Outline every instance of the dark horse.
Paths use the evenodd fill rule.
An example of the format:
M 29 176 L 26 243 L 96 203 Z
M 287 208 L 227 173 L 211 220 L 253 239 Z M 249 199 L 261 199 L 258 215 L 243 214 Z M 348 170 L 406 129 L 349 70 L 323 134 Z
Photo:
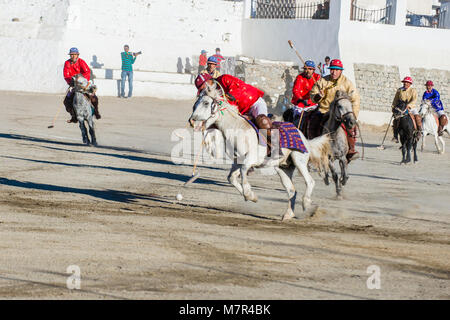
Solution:
M 407 164 L 411 162 L 411 148 L 413 148 L 414 156 L 414 162 L 418 162 L 417 154 L 416 149 L 419 138 L 419 131 L 415 130 L 413 120 L 410 115 L 407 106 L 406 102 L 400 101 L 394 109 L 393 112 L 394 119 L 398 120 L 398 132 L 400 136 L 401 147 L 402 153 L 402 159 L 401 164 Z

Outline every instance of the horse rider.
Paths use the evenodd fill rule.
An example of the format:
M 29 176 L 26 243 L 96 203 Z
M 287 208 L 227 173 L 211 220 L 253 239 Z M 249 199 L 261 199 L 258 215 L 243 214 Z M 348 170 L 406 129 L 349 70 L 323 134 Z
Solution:
M 267 130 L 267 143 L 270 149 L 271 141 L 271 133 L 272 123 L 268 115 L 267 104 L 263 98 L 264 92 L 259 89 L 248 84 L 236 77 L 226 74 L 220 76 L 216 79 L 213 80 L 211 74 L 199 74 L 194 82 L 198 90 L 198 95 L 205 88 L 207 83 L 211 85 L 215 82 L 217 82 L 223 90 L 226 97 L 230 104 L 237 106 L 240 114 L 253 117 L 258 128 Z
M 216 69 L 218 62 L 217 58 L 214 56 L 212 56 L 208 58 L 207 63 L 207 68 L 199 73 L 202 74 L 210 74 L 213 79 L 217 79 L 220 75 L 221 77 L 221 73 Z
M 77 48 L 72 47 L 69 52 L 70 59 L 66 60 L 64 65 L 63 74 L 65 80 L 70 87 L 74 87 L 74 83 L 72 77 L 80 73 L 88 82 L 88 86 L 91 86 L 92 82 L 90 80 L 90 73 L 91 71 L 86 62 L 79 57 L 79 52 Z M 64 104 L 66 108 L 66 111 L 70 113 L 72 118 L 66 122 L 71 123 L 75 123 L 78 121 L 73 106 L 73 101 L 74 95 L 72 89 L 68 91 L 68 92 L 64 100 Z M 89 96 L 91 102 L 94 107 L 94 113 L 96 118 L 100 119 L 101 117 L 98 110 L 98 98 L 93 91 Z
M 411 114 L 414 121 L 420 137 L 422 130 L 422 118 L 419 114 L 416 105 L 418 95 L 416 89 L 412 87 L 413 81 L 411 77 L 407 76 L 402 80 L 403 86 L 396 91 L 392 105 L 392 113 L 401 101 L 402 102 L 406 103 L 410 114 Z M 397 143 L 399 142 L 398 137 L 398 133 L 399 119 L 394 119 L 393 124 L 393 130 L 394 136 L 393 140 Z
M 331 61 L 329 69 L 330 70 L 330 74 L 318 80 L 311 90 L 310 94 L 314 103 L 318 103 L 318 108 L 312 112 L 309 122 L 313 134 L 312 138 L 321 135 L 323 126 L 328 119 L 329 115 L 330 105 L 335 99 L 335 95 L 338 90 L 343 91 L 349 95 L 352 105 L 353 112 L 356 119 L 358 115 L 360 107 L 360 96 L 353 83 L 346 77 L 342 73 L 344 69 L 342 63 L 338 58 Z M 356 159 L 359 157 L 359 153 L 355 150 L 356 138 L 356 126 L 352 130 L 347 130 L 347 138 L 349 150 L 346 156 L 348 162 Z
M 316 67 L 314 61 L 309 60 L 304 63 L 303 72 L 296 77 L 293 88 L 292 93 L 293 93 L 291 102 L 295 105 L 294 110 L 294 118 L 304 112 L 302 124 L 300 124 L 300 130 L 309 138 L 311 138 L 308 132 L 307 125 L 308 119 L 311 111 L 317 108 L 317 104 L 313 103 L 310 97 L 310 92 L 314 84 L 320 79 L 320 75 L 314 72 Z
M 442 102 L 440 99 L 440 95 L 438 91 L 437 90 L 433 88 L 434 84 L 432 80 L 428 80 L 425 85 L 426 86 L 426 90 L 423 94 L 422 100 L 430 100 L 431 104 L 438 116 L 439 120 L 438 131 L 438 136 L 442 136 L 443 132 L 443 128 L 448 124 L 448 120 L 446 115 L 444 109 Z

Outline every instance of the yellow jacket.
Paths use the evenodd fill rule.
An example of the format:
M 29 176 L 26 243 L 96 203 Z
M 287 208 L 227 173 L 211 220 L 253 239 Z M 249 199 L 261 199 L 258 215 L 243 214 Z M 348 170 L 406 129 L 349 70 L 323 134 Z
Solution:
M 210 73 L 205 69 L 206 70 L 202 70 L 200 73 L 200 74 L 204 74 L 209 73 L 212 77 L 213 79 L 217 79 L 220 75 L 221 77 L 221 73 L 215 69 L 213 73 L 212 74 Z
M 412 87 L 409 87 L 409 88 L 405 90 L 403 86 L 397 90 L 392 105 L 392 109 L 394 109 L 397 105 L 399 101 L 403 101 L 407 103 L 407 107 L 411 109 L 415 109 L 418 95 L 416 89 Z
M 359 94 L 357 90 L 351 81 L 341 74 L 341 76 L 336 80 L 332 80 L 331 75 L 328 75 L 318 80 L 312 89 L 310 93 L 311 97 L 317 94 L 322 90 L 324 92 L 324 96 L 319 102 L 319 106 L 318 110 L 322 113 L 329 112 L 330 104 L 334 101 L 336 92 L 339 90 L 346 92 L 350 96 L 352 104 L 353 112 L 357 118 L 359 113 L 360 107 L 360 98 Z

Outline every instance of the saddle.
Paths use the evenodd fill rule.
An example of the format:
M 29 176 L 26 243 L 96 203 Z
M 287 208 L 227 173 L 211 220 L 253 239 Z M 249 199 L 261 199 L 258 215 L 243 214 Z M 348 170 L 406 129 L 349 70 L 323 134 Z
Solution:
M 273 131 L 278 131 L 279 137 L 279 153 L 281 156 L 281 149 L 284 148 L 296 150 L 306 154 L 307 150 L 298 131 L 296 127 L 293 123 L 289 122 L 272 122 L 271 135 L 273 145 L 275 135 Z M 265 135 L 262 134 L 252 119 L 252 117 L 247 116 L 243 116 L 250 124 L 256 132 L 258 137 L 258 141 L 260 145 L 267 147 L 267 141 Z M 266 148 L 268 149 L 268 155 L 270 155 L 270 148 Z

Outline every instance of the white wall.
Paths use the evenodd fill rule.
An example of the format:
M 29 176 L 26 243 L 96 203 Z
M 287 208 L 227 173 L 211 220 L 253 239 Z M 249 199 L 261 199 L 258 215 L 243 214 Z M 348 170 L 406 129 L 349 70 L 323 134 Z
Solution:
M 242 38 L 242 51 L 243 55 L 262 59 L 284 61 L 290 61 L 302 65 L 294 50 L 289 47 L 288 40 L 292 40 L 296 48 L 305 61 L 311 59 L 317 63 L 323 61 L 325 56 L 336 57 L 340 56 L 338 40 L 340 8 L 334 5 L 332 0 L 330 10 L 330 19 L 326 20 L 265 19 L 246 19 L 243 21 Z
M 177 72 L 178 57 L 185 66 L 187 57 L 193 65 L 192 56 L 199 55 L 201 50 L 206 49 L 211 55 L 216 47 L 220 47 L 224 55 L 233 56 L 241 53 L 241 35 L 243 11 L 243 3 L 218 0 L 37 0 L 0 0 L 0 39 L 2 46 L 0 53 L 0 90 L 17 90 L 47 92 L 51 93 L 64 92 L 66 85 L 62 77 L 62 69 L 70 47 L 79 47 L 81 57 L 89 64 L 95 54 L 98 62 L 108 68 L 121 68 L 120 54 L 124 44 L 130 45 L 130 51 L 143 51 L 134 64 L 135 70 L 145 70 L 167 72 Z M 12 18 L 18 18 L 19 22 L 13 22 Z
M 56 92 L 64 90 L 61 82 L 63 61 L 66 57 L 61 55 L 64 35 L 64 27 L 68 16 L 67 11 L 70 1 L 40 0 L 0 0 L 0 41 L 2 45 L 0 52 L 0 90 L 14 90 L 50 92 Z M 11 21 L 16 18 L 19 21 Z
M 214 54 L 215 47 L 220 47 L 224 55 L 238 55 L 241 51 L 241 25 L 243 13 L 243 3 L 218 0 L 132 0 L 127 1 L 119 0 L 71 0 L 71 7 L 75 13 L 76 22 L 69 23 L 65 43 L 65 47 L 77 46 L 89 60 L 93 55 L 97 56 L 99 63 L 104 63 L 105 67 L 112 68 L 121 68 L 120 54 L 123 50 L 123 45 L 128 44 L 131 51 L 143 51 L 142 55 L 137 58 L 134 68 L 138 70 L 177 72 L 177 62 L 180 57 L 184 65 L 186 58 L 192 59 L 192 55 L 199 55 L 202 49 L 208 50 L 208 54 Z
M 327 55 L 340 58 L 344 63 L 347 75 L 353 80 L 353 63 L 369 63 L 399 66 L 401 71 L 408 72 L 410 67 L 435 68 L 439 69 L 450 70 L 450 43 L 442 40 L 450 37 L 450 29 L 434 29 L 408 26 L 404 25 L 406 13 L 406 0 L 398 0 L 399 11 L 396 18 L 398 25 L 385 25 L 354 21 L 349 20 L 350 0 L 332 0 L 330 7 L 330 20 L 318 20 L 306 21 L 302 20 L 256 19 L 245 19 L 243 26 L 243 55 L 265 59 L 287 61 L 298 61 L 294 53 L 287 44 L 287 39 L 293 39 L 303 59 L 313 58 L 317 61 Z M 433 43 L 433 49 L 428 45 Z

